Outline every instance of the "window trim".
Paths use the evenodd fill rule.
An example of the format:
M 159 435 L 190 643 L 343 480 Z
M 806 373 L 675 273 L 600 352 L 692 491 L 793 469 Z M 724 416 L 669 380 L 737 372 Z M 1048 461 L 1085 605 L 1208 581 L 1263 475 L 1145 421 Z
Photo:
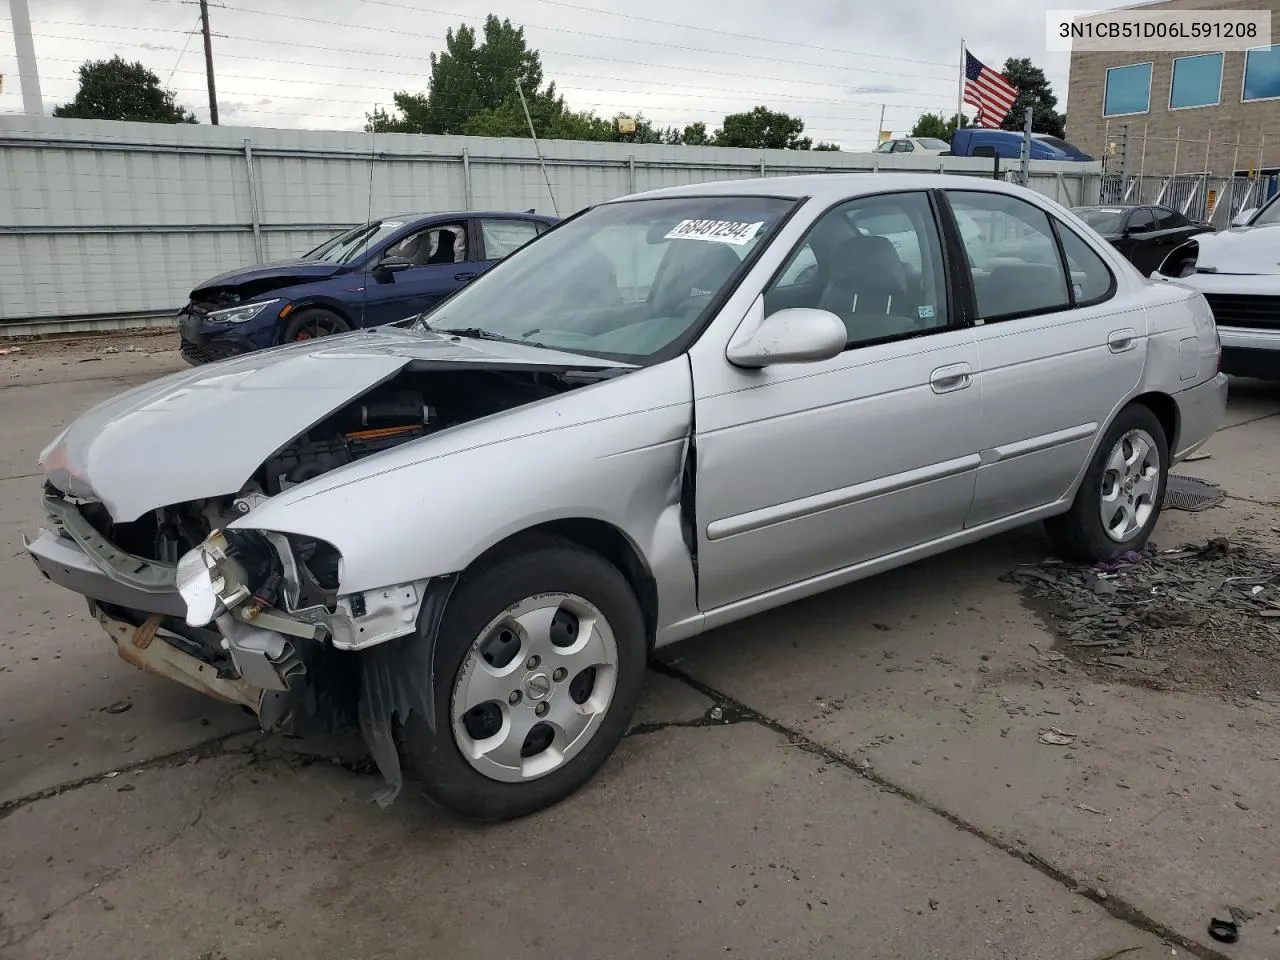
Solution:
M 1154 61 L 1145 61 L 1118 65 L 1106 68 L 1104 80 L 1102 111 L 1102 116 L 1107 119 L 1117 117 L 1149 115 L 1151 108 L 1151 94 L 1154 84 Z M 1113 71 L 1126 69 L 1145 65 L 1148 69 L 1147 98 L 1147 105 L 1145 110 L 1119 113 L 1107 113 L 1107 95 L 1109 88 L 1109 78 Z
M 1280 49 L 1280 41 L 1267 45 L 1249 48 L 1244 51 L 1244 60 L 1242 66 L 1240 97 L 1240 103 L 1259 103 L 1280 100 L 1280 93 L 1267 97 L 1245 98 L 1245 92 L 1249 62 L 1249 55 L 1256 51 L 1268 51 Z
M 1223 84 L 1225 73 L 1225 51 L 1189 54 L 1181 57 L 1176 57 L 1172 60 L 1167 108 L 1170 112 L 1175 111 L 1190 110 L 1221 106 L 1222 102 Z M 1174 106 L 1172 101 L 1177 66 L 1180 61 L 1205 58 L 1207 57 L 1217 57 L 1219 62 L 1217 99 L 1211 103 L 1205 103 L 1182 106 Z
M 845 205 L 859 201 L 899 195 L 924 195 L 938 230 L 942 268 L 940 276 L 947 312 L 947 324 L 904 333 L 860 341 L 852 344 L 847 342 L 840 354 L 853 350 L 920 338 L 926 336 L 968 328 L 972 326 L 960 312 L 951 280 L 951 267 L 946 236 L 946 229 L 936 195 L 936 188 L 911 187 L 884 190 L 844 197 L 830 204 L 816 215 L 761 288 L 760 296 L 764 296 L 777 282 L 806 243 L 813 228 L 832 212 Z
M 966 188 L 945 188 L 939 191 L 952 218 L 956 216 L 950 200 L 953 194 L 978 194 L 984 196 L 1004 197 L 1023 204 L 1042 213 L 1048 221 L 1068 299 L 1063 305 L 999 315 L 987 318 L 981 316 L 976 300 L 976 291 L 972 276 L 972 268 L 956 221 L 957 240 L 962 257 L 957 284 L 966 294 L 973 326 L 977 326 L 1058 314 L 1072 310 L 1095 306 L 1113 299 L 1118 289 L 1118 281 L 1110 263 L 1091 243 L 1050 211 L 1019 196 L 1001 191 Z M 1107 270 L 1110 281 L 1107 291 L 1102 295 L 1086 301 L 1077 301 L 1069 265 L 1059 229 L 1068 229 L 1096 255 Z

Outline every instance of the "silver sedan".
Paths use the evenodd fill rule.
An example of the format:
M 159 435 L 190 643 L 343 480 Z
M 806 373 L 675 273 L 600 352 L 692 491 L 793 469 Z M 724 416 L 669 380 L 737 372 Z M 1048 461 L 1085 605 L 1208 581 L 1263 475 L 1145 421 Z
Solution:
M 46 523 L 27 548 L 48 578 L 84 596 L 123 656 L 135 665 L 254 711 L 264 729 L 306 732 L 357 725 L 387 781 L 383 803 L 401 789 L 404 758 L 434 800 L 474 818 L 523 816 L 570 795 L 604 763 L 630 724 L 651 650 L 762 611 L 1018 526 L 1043 520 L 1064 555 L 1087 563 L 1142 548 L 1158 518 L 1169 468 L 1215 432 L 1227 394 L 1212 315 L 1199 292 L 1149 282 L 1067 209 L 1022 188 L 962 177 L 875 174 L 768 179 L 671 188 L 598 205 L 562 222 L 427 314 L 391 326 L 288 346 L 173 375 L 110 399 L 73 422 L 42 454 Z

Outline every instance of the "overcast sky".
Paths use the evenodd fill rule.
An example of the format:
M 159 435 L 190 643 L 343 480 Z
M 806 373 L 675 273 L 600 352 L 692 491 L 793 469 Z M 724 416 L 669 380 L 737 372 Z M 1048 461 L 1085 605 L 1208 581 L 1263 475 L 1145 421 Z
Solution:
M 446 29 L 464 22 L 477 27 L 490 12 L 524 25 L 529 43 L 541 52 L 545 72 L 574 107 L 607 115 L 639 111 L 663 127 L 704 120 L 712 129 L 725 114 L 762 104 L 803 117 L 808 135 L 864 150 L 875 144 L 881 106 L 885 105 L 885 128 L 904 135 L 922 111 L 955 111 L 961 37 L 976 57 L 997 68 L 1008 56 L 1027 56 L 1045 69 L 1062 103 L 1066 100 L 1068 54 L 1045 52 L 1044 11 L 1086 6 L 1066 0 L 699 0 L 440 0 L 210 0 L 220 121 L 224 125 L 359 130 L 375 104 L 389 105 L 395 90 L 426 90 L 431 52 L 442 48 Z M 82 61 L 119 55 L 146 63 L 202 121 L 208 122 L 208 102 L 195 4 L 181 0 L 29 0 L 43 96 L 48 110 L 75 95 L 75 70 Z M 21 99 L 8 10 L 0 24 L 0 112 L 21 112 Z M 1091 9 L 1118 5 L 1112 0 L 1089 5 Z

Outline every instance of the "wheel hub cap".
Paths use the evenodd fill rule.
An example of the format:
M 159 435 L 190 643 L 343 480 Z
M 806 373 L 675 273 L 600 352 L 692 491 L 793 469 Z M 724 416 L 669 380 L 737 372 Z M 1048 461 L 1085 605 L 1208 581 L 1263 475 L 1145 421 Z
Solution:
M 1147 528 L 1155 511 L 1162 467 L 1158 448 L 1153 438 L 1145 430 L 1135 429 L 1122 436 L 1112 449 L 1106 461 L 1101 484 L 1099 510 L 1103 528 L 1110 539 L 1118 543 L 1130 542 Z
M 455 743 L 471 767 L 494 781 L 517 783 L 544 776 L 566 764 L 587 745 L 603 723 L 615 690 L 618 665 L 617 644 L 609 624 L 599 610 L 585 599 L 562 592 L 527 598 L 498 615 L 480 632 L 458 672 L 450 707 Z

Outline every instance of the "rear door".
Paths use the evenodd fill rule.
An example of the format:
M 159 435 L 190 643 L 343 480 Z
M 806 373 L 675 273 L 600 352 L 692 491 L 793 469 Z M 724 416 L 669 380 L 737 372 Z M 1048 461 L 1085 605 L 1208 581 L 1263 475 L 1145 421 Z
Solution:
M 1132 296 L 1121 296 L 1115 275 L 1086 239 L 1040 207 L 1009 193 L 965 189 L 945 191 L 953 210 L 983 225 L 983 233 L 962 235 L 969 262 L 968 279 L 982 379 L 982 412 L 978 426 L 980 458 L 974 501 L 965 526 L 972 527 L 1026 512 L 1059 500 L 1068 491 L 1115 407 L 1137 384 L 1145 358 L 1146 320 L 1142 307 Z
M 486 270 L 521 247 L 530 242 L 547 228 L 542 221 L 513 217 L 508 218 L 480 217 L 475 219 L 475 233 L 478 244 L 477 268 L 479 272 Z

